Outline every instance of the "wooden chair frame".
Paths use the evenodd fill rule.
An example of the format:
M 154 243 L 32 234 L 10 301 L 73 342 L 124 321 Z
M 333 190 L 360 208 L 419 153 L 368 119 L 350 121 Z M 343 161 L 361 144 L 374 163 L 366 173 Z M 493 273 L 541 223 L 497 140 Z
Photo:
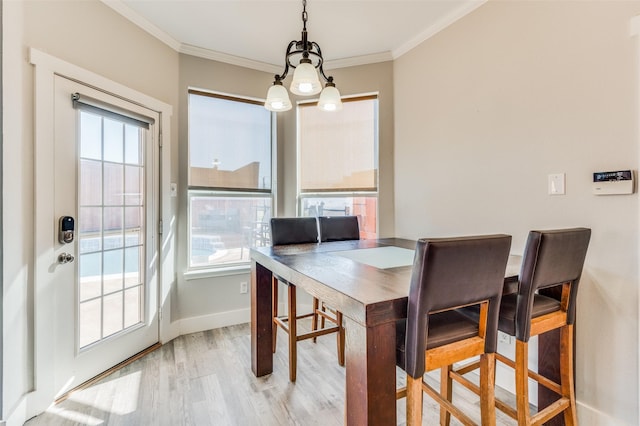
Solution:
M 297 342 L 302 340 L 311 339 L 315 342 L 317 337 L 332 333 L 337 333 L 337 345 L 338 361 L 341 366 L 344 366 L 345 360 L 344 350 L 345 344 L 345 333 L 342 324 L 342 313 L 337 312 L 335 317 L 331 316 L 319 309 L 319 300 L 313 297 L 313 312 L 301 315 L 297 315 L 297 305 L 296 286 L 274 276 L 272 280 L 272 315 L 273 323 L 284 330 L 288 335 L 289 367 L 289 378 L 293 383 L 296 379 L 297 371 Z M 287 286 L 288 312 L 286 316 L 278 316 L 278 286 L 280 281 Z M 312 317 L 312 332 L 298 334 L 297 327 L 297 320 L 303 319 Z M 323 318 L 331 322 L 335 326 L 325 327 L 324 321 L 322 321 L 322 327 L 318 330 L 317 323 L 319 314 Z M 273 332 L 272 350 L 275 354 L 277 339 L 277 326 Z
M 449 424 L 451 414 L 463 424 L 467 426 L 477 425 L 470 417 L 457 407 L 452 404 L 452 383 L 450 378 L 453 364 L 480 355 L 480 360 L 476 362 L 480 369 L 481 385 L 477 387 L 480 398 L 481 416 L 481 424 L 493 426 L 496 422 L 494 389 L 495 385 L 495 353 L 485 353 L 486 326 L 489 301 L 480 303 L 479 335 L 434 348 L 425 350 L 425 373 L 439 368 L 441 372 L 440 388 L 439 392 L 425 382 L 423 378 L 414 378 L 407 374 L 407 386 L 396 390 L 396 400 L 406 396 L 407 426 L 422 425 L 423 390 L 440 405 L 440 425 Z
M 567 312 L 571 287 L 571 283 L 563 283 L 559 310 L 554 312 L 537 317 L 531 318 L 530 333 L 531 337 L 539 335 L 560 328 L 560 369 L 561 383 L 559 384 L 539 374 L 528 369 L 528 342 L 516 340 L 515 360 L 510 359 L 501 354 L 496 353 L 495 359 L 514 369 L 516 378 L 516 405 L 515 409 L 499 399 L 495 399 L 495 404 L 498 409 L 517 421 L 519 426 L 540 425 L 564 411 L 565 425 L 569 426 L 577 424 L 577 417 L 575 399 L 573 354 L 574 326 L 567 323 Z M 532 416 L 529 407 L 528 384 L 529 377 L 560 396 L 557 400 Z M 448 375 L 448 381 L 454 380 L 477 394 L 481 391 L 476 385 L 463 376 L 481 366 L 478 361 L 457 369 L 450 371 Z

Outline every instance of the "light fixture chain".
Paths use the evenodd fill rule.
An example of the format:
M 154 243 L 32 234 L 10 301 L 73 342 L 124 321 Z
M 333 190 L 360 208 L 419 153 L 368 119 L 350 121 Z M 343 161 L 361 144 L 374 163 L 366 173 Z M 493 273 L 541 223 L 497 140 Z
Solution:
M 308 15 L 306 9 L 306 0 L 303 0 L 303 9 L 302 16 L 303 26 L 303 30 L 306 30 L 306 24 L 308 17 Z

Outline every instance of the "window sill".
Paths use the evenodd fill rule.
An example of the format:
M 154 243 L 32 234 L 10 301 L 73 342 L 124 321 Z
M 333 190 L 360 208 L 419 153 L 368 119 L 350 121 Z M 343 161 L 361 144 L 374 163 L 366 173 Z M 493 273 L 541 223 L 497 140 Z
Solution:
M 196 269 L 188 270 L 183 273 L 183 278 L 187 281 L 202 279 L 219 277 L 223 276 L 240 275 L 250 273 L 251 267 L 250 263 L 243 265 L 238 265 L 226 267 L 202 269 Z

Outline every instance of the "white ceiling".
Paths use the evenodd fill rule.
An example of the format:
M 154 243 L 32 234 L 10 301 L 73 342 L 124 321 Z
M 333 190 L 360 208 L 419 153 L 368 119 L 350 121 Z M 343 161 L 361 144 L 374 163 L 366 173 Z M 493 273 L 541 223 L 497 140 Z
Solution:
M 102 0 L 110 7 L 178 51 L 270 72 L 280 72 L 284 65 L 284 56 L 288 42 L 301 39 L 302 21 L 302 0 Z M 307 24 L 308 38 L 321 46 L 326 68 L 372 63 L 395 59 L 431 36 L 483 4 L 486 0 L 307 0 Z

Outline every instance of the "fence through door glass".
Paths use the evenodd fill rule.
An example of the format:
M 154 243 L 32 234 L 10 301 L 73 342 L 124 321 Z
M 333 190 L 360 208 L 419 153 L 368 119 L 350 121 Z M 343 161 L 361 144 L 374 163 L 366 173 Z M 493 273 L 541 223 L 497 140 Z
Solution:
M 145 237 L 144 232 L 145 209 L 144 158 L 145 129 L 110 116 L 103 116 L 98 113 L 80 111 L 80 152 L 78 202 L 79 287 L 78 291 L 79 347 L 82 348 L 141 323 L 143 318 Z

